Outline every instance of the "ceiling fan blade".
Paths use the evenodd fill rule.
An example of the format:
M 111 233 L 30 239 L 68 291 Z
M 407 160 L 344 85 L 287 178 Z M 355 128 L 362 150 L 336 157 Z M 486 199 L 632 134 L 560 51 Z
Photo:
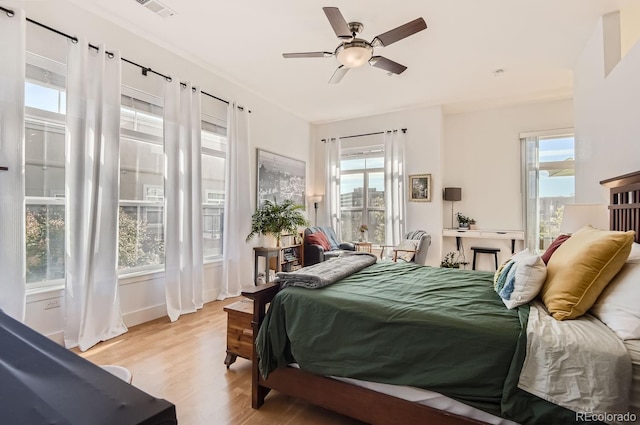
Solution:
M 298 53 L 283 53 L 283 57 L 286 58 L 304 58 L 325 57 L 329 57 L 333 56 L 333 53 L 329 52 L 302 52 Z
M 349 70 L 350 68 L 344 66 L 344 65 L 340 65 L 342 66 L 338 67 L 332 76 L 329 81 L 330 84 L 334 84 L 339 83 L 344 76 Z
M 375 46 L 379 45 L 382 46 L 387 46 L 412 35 L 427 28 L 426 22 L 421 17 L 414 20 L 389 31 L 375 37 L 372 43 Z
M 346 21 L 341 13 L 337 7 L 323 7 L 323 10 L 329 21 L 337 37 L 341 39 L 351 39 L 352 35 L 348 25 Z
M 373 56 L 369 61 L 370 65 L 384 70 L 396 74 L 400 74 L 405 71 L 407 67 L 384 57 L 380 56 Z

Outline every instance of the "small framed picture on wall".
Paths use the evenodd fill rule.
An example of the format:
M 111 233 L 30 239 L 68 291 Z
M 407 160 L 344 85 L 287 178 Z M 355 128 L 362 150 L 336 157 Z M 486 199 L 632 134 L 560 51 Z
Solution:
M 409 175 L 409 201 L 422 202 L 431 202 L 431 194 L 432 190 L 431 179 L 431 174 L 418 174 L 416 175 Z

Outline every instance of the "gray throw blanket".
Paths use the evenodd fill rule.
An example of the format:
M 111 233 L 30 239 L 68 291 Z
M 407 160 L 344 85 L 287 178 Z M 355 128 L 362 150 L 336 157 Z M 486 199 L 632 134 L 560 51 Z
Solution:
M 282 288 L 289 286 L 297 286 L 312 289 L 321 288 L 331 284 L 375 263 L 377 258 L 375 255 L 363 252 L 345 252 L 338 257 L 310 266 L 303 268 L 293 272 L 281 272 L 277 273 L 277 281 L 280 282 Z

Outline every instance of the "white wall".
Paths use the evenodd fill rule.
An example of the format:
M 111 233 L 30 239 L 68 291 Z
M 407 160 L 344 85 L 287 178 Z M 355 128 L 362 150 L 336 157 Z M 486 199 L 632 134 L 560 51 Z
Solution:
M 312 144 L 314 159 L 314 193 L 324 193 L 324 154 L 325 146 L 320 140 L 324 138 L 345 136 L 383 131 L 393 129 L 407 128 L 405 139 L 406 174 L 432 174 L 432 202 L 407 202 L 406 230 L 424 230 L 432 235 L 432 243 L 426 260 L 429 265 L 439 265 L 440 245 L 440 237 L 442 225 L 442 199 L 440 195 L 442 189 L 441 168 L 442 113 L 441 107 L 432 107 L 391 113 L 329 123 L 314 126 Z M 318 214 L 318 223 L 326 223 L 321 204 Z
M 442 188 L 449 187 L 462 187 L 462 201 L 454 203 L 454 211 L 475 218 L 480 229 L 523 230 L 522 202 L 520 181 L 520 133 L 573 127 L 573 107 L 571 99 L 443 115 L 441 108 L 423 108 L 330 123 L 314 126 L 313 133 L 316 193 L 324 193 L 324 144 L 319 141 L 323 138 L 374 132 L 392 128 L 407 128 L 406 160 L 408 174 L 432 173 L 433 190 L 431 203 L 407 203 L 407 229 L 425 229 L 433 236 L 428 258 L 428 265 L 438 265 L 445 253 L 456 250 L 454 238 L 441 238 L 442 229 L 451 226 L 451 203 L 442 200 Z M 500 261 L 506 260 L 511 252 L 510 241 L 496 241 L 465 239 L 465 258 L 471 260 L 470 246 L 474 244 L 501 248 Z M 492 256 L 480 256 L 478 264 L 479 269 L 493 270 Z M 319 221 L 326 222 L 320 207 Z M 522 243 L 517 243 L 516 249 L 522 249 Z
M 227 100 L 233 100 L 251 109 L 251 165 L 256 163 L 255 152 L 258 147 L 302 160 L 310 164 L 310 126 L 306 121 L 245 89 L 186 59 L 151 42 L 142 39 L 122 28 L 76 7 L 65 1 L 47 2 L 17 1 L 4 3 L 5 7 L 23 7 L 28 17 L 75 36 L 86 36 L 92 44 L 105 43 L 108 49 L 120 51 L 123 57 L 183 81 L 192 81 L 205 91 Z M 133 325 L 165 315 L 163 273 L 152 275 L 136 276 L 121 280 L 121 295 L 123 312 L 127 325 Z M 63 327 L 63 292 L 59 291 L 28 295 L 27 315 L 26 322 L 37 330 L 59 341 Z M 27 23 L 29 49 L 49 56 L 53 54 L 59 60 L 63 61 L 66 39 Z M 161 96 L 163 83 L 162 78 L 150 74 L 146 77 L 142 76 L 139 68 L 123 63 L 123 83 Z M 219 262 L 205 266 L 205 279 L 206 301 L 217 298 L 222 267 Z M 46 310 L 44 305 L 52 299 L 58 299 L 61 306 Z M 252 267 L 252 246 L 246 246 L 247 267 Z M 253 166 L 246 171 L 251 174 L 251 182 L 255 181 L 255 171 Z M 251 189 L 252 200 L 255 204 L 255 182 Z M 307 182 L 311 181 L 311 167 L 307 167 Z M 246 223 L 248 234 L 251 223 Z M 224 109 L 216 114 L 224 115 Z
M 608 203 L 608 190 L 598 184 L 601 180 L 640 170 L 640 43 L 636 42 L 605 79 L 604 72 L 604 51 L 603 23 L 601 19 L 574 67 L 574 98 L 576 141 L 576 203 Z
M 444 117 L 443 172 L 441 180 L 443 187 L 462 187 L 462 201 L 454 203 L 454 212 L 460 212 L 475 219 L 479 229 L 513 230 L 524 230 L 521 189 L 521 164 L 519 134 L 523 132 L 548 130 L 573 127 L 572 100 L 519 105 L 471 112 L 451 114 Z M 500 261 L 509 257 L 511 250 L 509 241 L 465 240 L 465 255 L 468 262 L 472 257 L 468 249 L 472 244 L 501 248 Z M 478 269 L 494 270 L 492 256 L 479 256 Z M 451 227 L 451 202 L 445 201 L 443 226 Z M 443 253 L 455 251 L 455 241 L 448 238 L 443 243 Z M 518 243 L 515 250 L 522 249 L 522 244 Z

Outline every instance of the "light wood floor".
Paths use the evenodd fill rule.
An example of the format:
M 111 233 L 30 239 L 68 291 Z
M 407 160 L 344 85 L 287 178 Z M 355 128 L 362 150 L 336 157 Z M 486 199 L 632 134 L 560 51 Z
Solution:
M 226 353 L 226 313 L 222 311 L 224 306 L 240 299 L 240 297 L 208 303 L 200 312 L 181 316 L 177 322 L 171 324 L 168 318 L 159 319 L 130 328 L 128 333 L 98 345 L 80 355 L 97 364 L 114 364 L 126 367 L 133 373 L 133 385 L 156 397 L 165 399 L 176 404 L 179 425 L 256 424 L 285 425 L 332 425 L 336 424 L 359 425 L 363 423 L 275 392 L 270 393 L 264 406 L 259 411 L 250 408 L 251 392 L 251 362 L 240 357 L 228 370 L 223 363 Z

